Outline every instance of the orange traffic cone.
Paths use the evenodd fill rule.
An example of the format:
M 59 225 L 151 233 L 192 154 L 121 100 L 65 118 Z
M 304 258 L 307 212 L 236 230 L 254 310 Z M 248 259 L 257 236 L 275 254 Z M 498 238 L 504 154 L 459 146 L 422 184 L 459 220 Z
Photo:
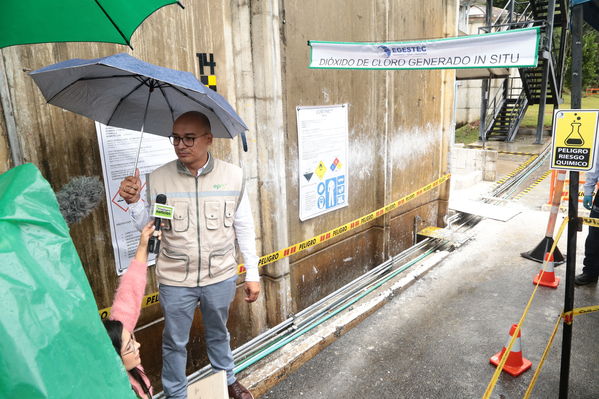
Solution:
M 532 364 L 529 360 L 523 357 L 520 342 L 521 332 L 520 330 L 514 343 L 503 368 L 504 371 L 513 376 L 516 377 L 531 368 Z M 499 352 L 490 358 L 490 363 L 496 366 L 498 366 L 514 333 L 517 327 L 517 324 L 513 324 L 511 328 L 507 343 L 503 348 L 501 352 Z
M 553 288 L 557 288 L 559 284 L 560 278 L 555 276 L 554 269 L 554 258 L 552 254 L 546 253 L 545 258 L 545 268 L 543 273 L 543 268 L 534 278 L 532 283 L 536 285 L 537 281 L 539 285 Z M 540 277 L 540 283 L 539 281 Z

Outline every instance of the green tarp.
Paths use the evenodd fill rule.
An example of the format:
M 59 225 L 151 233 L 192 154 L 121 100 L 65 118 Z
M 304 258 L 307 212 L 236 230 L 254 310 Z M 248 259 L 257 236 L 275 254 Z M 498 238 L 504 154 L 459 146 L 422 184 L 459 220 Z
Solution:
M 97 306 L 79 258 L 51 187 L 33 164 L 25 164 L 0 175 L 0 303 L 2 307 L 0 314 L 0 398 L 28 399 L 33 398 L 135 398 L 120 359 L 113 348 L 97 313 Z

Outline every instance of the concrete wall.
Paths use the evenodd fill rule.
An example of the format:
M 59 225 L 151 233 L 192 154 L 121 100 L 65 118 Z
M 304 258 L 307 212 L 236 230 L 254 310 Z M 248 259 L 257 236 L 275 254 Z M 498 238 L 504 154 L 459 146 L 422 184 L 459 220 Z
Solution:
M 93 43 L 45 44 L 12 47 L 0 50 L 0 91 L 3 101 L 0 122 L 0 173 L 12 167 L 7 126 L 13 123 L 25 161 L 35 163 L 56 190 L 76 175 L 101 175 L 100 159 L 93 121 L 46 104 L 27 71 L 71 58 L 93 58 L 123 52 L 159 65 L 200 74 L 196 53 L 214 53 L 218 90 L 236 108 L 249 127 L 249 153 L 241 152 L 239 140 L 215 140 L 214 155 L 229 161 L 244 163 L 256 226 L 258 254 L 266 254 L 351 221 L 409 193 L 446 173 L 449 141 L 452 131 L 454 71 L 341 71 L 308 69 L 309 50 L 306 40 L 393 41 L 456 36 L 457 0 L 440 0 L 424 8 L 419 0 L 365 2 L 361 0 L 302 1 L 186 0 L 184 11 L 175 6 L 163 8 L 144 23 L 132 38 L 133 51 L 123 46 Z M 424 225 L 437 224 L 446 212 L 449 186 L 445 185 L 348 234 L 263 268 L 263 291 L 256 305 L 245 304 L 241 284 L 229 318 L 233 345 L 237 346 L 303 308 L 412 244 L 415 216 L 422 218 Z M 350 206 L 304 222 L 298 220 L 298 161 L 295 107 L 299 105 L 321 105 L 349 103 L 349 149 L 352 189 L 349 195 Z M 70 229 L 100 309 L 110 305 L 117 282 L 105 203 L 90 216 Z M 159 321 L 138 332 L 144 365 L 155 386 L 159 388 L 161 326 L 159 305 L 143 309 L 140 324 Z M 188 363 L 189 373 L 206 364 L 199 313 L 192 331 Z M 151 272 L 146 293 L 156 292 L 156 282 Z
M 365 2 L 359 1 L 331 2 L 286 2 L 282 37 L 285 42 L 284 70 L 288 170 L 288 214 L 290 242 L 296 242 L 345 223 L 413 191 L 425 181 L 433 181 L 446 171 L 447 140 L 453 101 L 453 71 L 350 71 L 310 70 L 306 68 L 307 49 L 306 40 L 360 41 L 411 40 L 430 37 L 455 36 L 456 3 L 452 1 L 439 1 L 423 10 L 419 1 L 383 2 Z M 364 226 L 350 236 L 342 236 L 291 258 L 290 276 L 294 311 L 300 310 L 411 244 L 414 215 L 418 215 L 429 224 L 436 224 L 439 206 L 442 210 L 447 205 L 440 199 L 440 192 L 424 196 L 389 215 Z M 350 160 L 352 167 L 350 177 L 352 184 L 349 199 L 351 206 L 302 223 L 298 220 L 297 161 L 296 106 L 350 103 Z
M 495 181 L 497 178 L 497 167 L 496 167 L 498 152 L 494 150 L 489 150 L 464 148 L 462 143 L 455 145 L 452 149 L 451 155 L 452 175 L 452 189 L 463 189 L 482 181 Z

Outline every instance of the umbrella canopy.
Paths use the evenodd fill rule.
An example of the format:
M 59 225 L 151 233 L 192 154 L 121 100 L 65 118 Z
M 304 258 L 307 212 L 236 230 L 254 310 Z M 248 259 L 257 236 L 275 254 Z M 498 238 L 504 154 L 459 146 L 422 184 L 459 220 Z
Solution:
M 52 42 L 105 42 L 130 45 L 130 38 L 139 25 L 149 16 L 161 7 L 179 2 L 175 0 L 38 0 L 2 0 L 0 4 L 0 48 L 13 45 Z
M 217 93 L 201 84 L 191 73 L 169 69 L 141 61 L 127 54 L 122 53 L 107 57 L 89 60 L 75 59 L 61 62 L 29 73 L 49 103 L 85 116 L 107 125 L 167 136 L 171 134 L 173 121 L 184 112 L 197 111 L 204 113 L 210 121 L 213 137 L 232 138 L 238 134 L 242 135 L 245 148 L 245 137 L 246 125 L 227 101 Z

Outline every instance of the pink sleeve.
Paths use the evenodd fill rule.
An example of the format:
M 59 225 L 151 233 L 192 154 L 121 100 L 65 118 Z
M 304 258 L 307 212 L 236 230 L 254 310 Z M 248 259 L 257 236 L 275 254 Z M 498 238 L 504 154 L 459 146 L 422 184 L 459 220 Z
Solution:
M 146 284 L 147 274 L 147 264 L 133 259 L 127 271 L 121 278 L 117 289 L 112 307 L 110 319 L 121 321 L 124 327 L 129 331 L 133 331 L 139 317 L 141 309 L 141 304 Z

